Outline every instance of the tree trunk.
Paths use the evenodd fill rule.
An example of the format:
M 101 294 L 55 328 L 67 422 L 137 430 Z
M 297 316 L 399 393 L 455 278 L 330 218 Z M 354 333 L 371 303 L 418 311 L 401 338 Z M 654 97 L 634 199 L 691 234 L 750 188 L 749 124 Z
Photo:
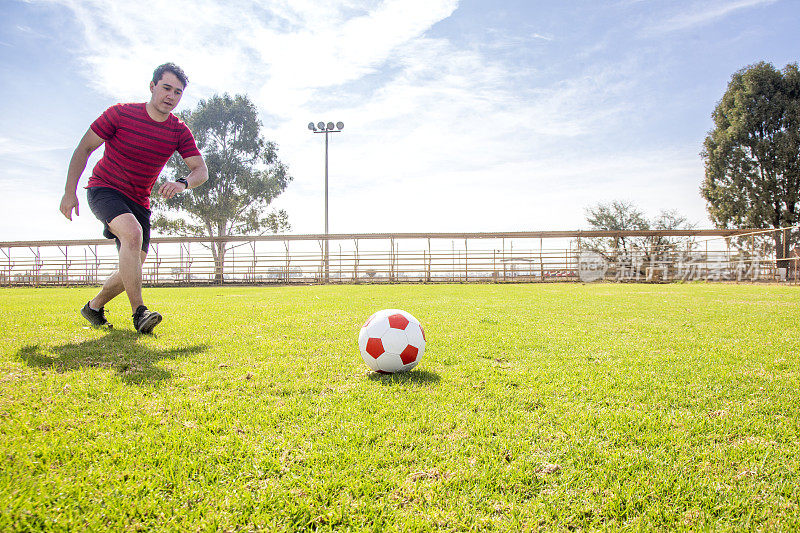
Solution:
M 215 251 L 214 256 L 215 269 L 214 280 L 215 284 L 224 284 L 224 259 L 226 250 L 225 246 L 226 242 L 217 242 L 212 245 Z
M 776 268 L 787 268 L 786 272 L 787 276 L 795 270 L 796 262 L 792 257 L 791 249 L 790 248 L 791 240 L 790 235 L 787 235 L 786 231 L 780 230 L 776 230 L 774 235 L 776 259 Z

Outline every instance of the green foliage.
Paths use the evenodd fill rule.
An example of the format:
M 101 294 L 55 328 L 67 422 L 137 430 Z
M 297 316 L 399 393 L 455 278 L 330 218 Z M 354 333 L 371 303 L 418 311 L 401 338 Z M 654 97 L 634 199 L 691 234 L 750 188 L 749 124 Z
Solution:
M 592 229 L 621 231 L 638 230 L 646 230 L 650 229 L 650 223 L 645 216 L 643 212 L 630 202 L 614 201 L 608 204 L 601 203 L 593 207 L 586 210 L 586 219 Z
M 778 228 L 798 225 L 800 221 L 800 73 L 797 63 L 787 65 L 781 72 L 770 63 L 761 62 L 735 72 L 725 93 L 713 112 L 714 128 L 705 139 L 702 155 L 705 165 L 705 178 L 701 187 L 711 219 L 719 227 Z M 797 236 L 789 234 L 784 243 L 781 232 L 775 232 L 776 251 L 779 259 L 787 256 L 791 240 Z
M 261 134 L 261 124 L 256 106 L 244 95 L 231 96 L 224 94 L 200 101 L 194 111 L 183 111 L 179 116 L 192 131 L 209 171 L 208 181 L 188 194 L 179 194 L 169 200 L 153 197 L 154 212 L 153 228 L 164 233 L 186 236 L 222 237 L 236 235 L 255 235 L 271 232 L 275 233 L 289 229 L 288 216 L 284 210 L 273 211 L 265 215 L 264 211 L 286 188 L 291 179 L 285 165 L 279 161 L 276 144 L 265 140 Z M 188 176 L 189 171 L 177 152 L 167 163 L 169 180 Z M 219 273 L 228 247 L 221 241 L 211 247 Z
M 77 311 L 96 289 L 0 289 L 0 531 L 530 531 L 534 530 L 727 531 L 794 531 L 800 529 L 800 400 L 798 396 L 800 338 L 794 334 L 800 306 L 798 287 L 695 284 L 649 285 L 599 284 L 234 287 L 145 289 L 146 303 L 166 316 L 155 336 L 134 335 L 126 302 L 119 298 L 109 305 L 114 331 L 87 329 Z M 399 376 L 370 375 L 357 352 L 359 326 L 374 310 L 404 308 L 422 320 L 428 339 L 426 354 L 414 372 Z

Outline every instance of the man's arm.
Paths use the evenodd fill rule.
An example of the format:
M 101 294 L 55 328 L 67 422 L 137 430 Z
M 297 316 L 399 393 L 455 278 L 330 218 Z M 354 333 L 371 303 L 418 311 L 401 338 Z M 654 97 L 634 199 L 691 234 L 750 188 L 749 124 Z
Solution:
M 173 181 L 167 181 L 160 186 L 158 193 L 165 198 L 169 199 L 188 188 L 193 188 L 203 184 L 208 178 L 208 169 L 201 155 L 184 158 L 184 161 L 190 170 L 190 172 L 186 179 L 188 183 L 188 187 L 181 183 Z
M 90 129 L 88 129 L 75 150 L 69 164 L 64 194 L 61 201 L 60 210 L 65 217 L 72 221 L 72 210 L 75 209 L 75 215 L 79 216 L 79 204 L 76 192 L 78 183 L 82 173 L 85 169 L 88 159 L 92 152 L 105 142 L 105 141 Z

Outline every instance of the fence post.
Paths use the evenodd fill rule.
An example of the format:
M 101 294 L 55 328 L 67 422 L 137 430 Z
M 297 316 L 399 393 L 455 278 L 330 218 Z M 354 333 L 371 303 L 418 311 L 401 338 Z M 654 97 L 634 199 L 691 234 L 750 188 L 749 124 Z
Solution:
M 161 262 L 159 258 L 158 244 L 154 244 L 153 247 L 155 259 L 155 271 L 154 278 L 153 282 L 157 284 L 160 282 L 159 268 Z
M 64 257 L 64 276 L 63 280 L 68 287 L 69 285 L 69 268 L 68 249 L 68 245 L 64 245 L 63 251 L 60 245 L 58 247 L 59 251 L 61 251 Z
M 284 241 L 286 253 L 285 270 L 284 274 L 286 283 L 289 283 L 290 279 L 290 267 L 289 244 L 289 240 Z
M 427 281 L 430 282 L 431 280 L 431 265 L 432 261 L 431 250 L 431 241 L 430 237 L 427 238 L 428 248 L 428 253 L 427 274 Z
M 33 271 L 33 275 L 31 276 L 31 280 L 35 286 L 39 286 L 39 269 L 40 271 L 39 262 L 39 249 L 37 246 L 35 251 L 33 247 L 28 247 L 31 252 L 34 256 Z
M 10 246 L 6 251 L 4 248 L 3 252 L 7 259 L 8 265 L 8 272 L 6 281 L 9 286 L 13 285 L 12 284 L 12 270 L 11 251 Z
M 468 241 L 465 237 L 465 282 L 469 282 L 469 275 L 468 256 Z
M 509 252 L 510 260 L 512 263 L 512 267 L 511 271 L 513 276 L 515 273 L 515 269 L 513 261 L 514 261 L 513 244 L 513 240 L 511 240 L 510 243 L 510 250 Z
M 342 251 L 341 244 L 339 241 L 338 246 L 338 265 L 339 263 L 338 275 L 337 280 L 341 283 L 343 279 L 342 272 Z
M 358 267 L 360 262 L 359 247 L 359 243 L 358 239 L 354 239 L 354 272 L 353 277 L 354 283 L 358 283 Z
M 543 257 L 543 253 L 542 249 L 543 245 L 543 240 L 544 239 L 540 238 L 540 247 L 539 251 L 540 267 L 540 281 L 544 281 L 544 272 Z
M 395 266 L 394 262 L 395 260 L 394 256 L 395 252 L 394 243 L 394 237 L 390 237 L 390 258 L 389 256 L 390 262 L 389 281 L 392 282 L 394 281 L 395 271 Z
M 92 252 L 94 259 L 94 267 L 91 280 L 95 284 L 99 282 L 99 260 L 97 252 L 97 247 L 96 245 L 88 249 Z
M 789 248 L 789 244 L 787 240 L 787 228 L 783 228 L 782 232 L 783 234 L 782 241 L 781 260 L 787 274 L 786 278 L 788 279 L 789 264 L 788 257 Z
M 257 263 L 256 252 L 256 241 L 251 241 L 250 243 L 252 254 L 252 270 L 251 274 L 253 282 L 256 282 L 256 267 Z
M 502 241 L 502 252 L 503 272 L 503 279 L 505 282 L 506 278 L 506 267 L 505 246 L 505 238 L 503 238 Z
M 320 266 L 318 270 L 319 274 L 319 279 L 323 280 L 323 283 L 327 283 L 329 281 L 324 277 L 325 271 L 324 273 L 325 265 L 325 248 L 328 242 L 321 239 L 318 241 L 321 251 L 321 262 Z

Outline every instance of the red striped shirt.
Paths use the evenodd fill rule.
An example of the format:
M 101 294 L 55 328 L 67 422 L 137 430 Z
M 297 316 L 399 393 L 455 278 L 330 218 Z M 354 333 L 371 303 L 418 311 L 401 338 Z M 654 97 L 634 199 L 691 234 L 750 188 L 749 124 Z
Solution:
M 158 123 L 148 115 L 144 102 L 134 104 L 118 104 L 109 108 L 89 127 L 105 141 L 104 155 L 95 166 L 87 187 L 109 187 L 120 191 L 134 201 L 149 209 L 151 191 L 163 168 L 170 157 L 176 150 L 184 158 L 200 155 L 193 136 L 186 124 L 170 113 L 166 121 Z

